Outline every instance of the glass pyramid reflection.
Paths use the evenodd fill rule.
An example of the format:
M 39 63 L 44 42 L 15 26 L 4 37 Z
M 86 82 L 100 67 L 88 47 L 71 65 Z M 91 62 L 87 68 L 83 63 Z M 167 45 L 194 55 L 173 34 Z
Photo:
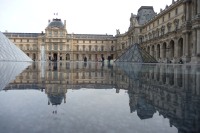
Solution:
M 32 59 L 30 58 L 22 51 L 13 43 L 1 32 L 0 33 L 0 61 L 32 61 Z
M 140 44 L 135 43 L 137 44 L 135 44 L 131 46 L 130 47 L 128 50 L 123 53 L 120 57 L 116 59 L 116 62 L 128 62 L 143 63 L 157 63 L 157 60 L 149 54 L 138 45 Z
M 0 81 L 0 91 L 4 89 L 8 84 L 14 80 L 15 80 L 16 76 L 17 76 L 30 65 L 31 65 L 31 62 L 0 62 L 0 76 L 1 74 Z

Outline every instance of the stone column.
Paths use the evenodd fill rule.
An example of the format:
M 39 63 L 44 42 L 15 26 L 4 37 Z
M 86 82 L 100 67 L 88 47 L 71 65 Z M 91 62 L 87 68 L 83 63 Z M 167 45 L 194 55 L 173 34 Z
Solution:
M 154 56 L 157 60 L 158 58 L 158 54 L 157 45 L 155 45 L 154 48 Z
M 160 57 L 162 61 L 164 57 L 164 52 L 163 54 L 164 50 L 163 44 L 161 45 L 160 46 Z
M 200 0 L 197 0 L 197 13 L 200 14 Z
M 185 36 L 185 51 L 184 51 L 186 56 L 190 55 L 189 54 L 189 44 L 187 43 L 189 43 L 188 39 L 189 41 L 188 33 L 186 33 Z
M 192 33 L 193 31 L 192 35 L 193 43 L 192 56 L 196 56 L 197 50 L 197 34 L 196 29 L 193 29 Z
M 193 16 L 194 18 L 197 13 L 197 0 L 194 0 L 193 12 Z
M 189 58 L 188 60 L 189 54 L 189 36 L 187 32 L 185 34 L 184 32 L 183 39 L 183 44 L 184 58 L 184 62 L 188 62 Z
M 189 14 L 190 11 L 189 6 L 189 2 L 185 3 L 186 5 L 185 4 L 186 8 L 186 20 L 187 22 L 190 18 L 190 12 Z
M 178 40 L 176 38 L 174 41 L 174 55 L 175 61 L 176 63 L 179 59 L 178 60 L 180 51 L 178 45 Z
M 166 49 L 167 47 L 166 52 L 166 58 L 169 59 L 170 59 L 170 54 L 171 50 L 169 45 L 170 45 L 168 41 L 166 44 Z
M 196 45 L 197 49 L 197 55 L 200 56 L 200 29 L 197 29 L 197 35 L 196 37 L 197 43 L 196 42 L 197 47 Z

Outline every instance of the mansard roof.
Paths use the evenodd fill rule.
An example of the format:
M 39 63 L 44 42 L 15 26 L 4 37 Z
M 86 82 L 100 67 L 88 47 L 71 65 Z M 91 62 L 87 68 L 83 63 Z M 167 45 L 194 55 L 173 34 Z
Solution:
M 54 19 L 52 19 L 54 20 L 50 22 L 48 26 L 49 27 L 54 27 L 63 28 L 64 26 L 64 25 L 61 20 L 62 19 L 56 19 L 58 18 Z
M 112 39 L 115 37 L 113 35 L 101 34 L 68 34 L 68 36 L 69 38 L 73 36 L 74 38 L 81 39 Z
M 143 9 L 149 9 L 153 10 L 153 6 L 141 6 L 138 10 L 138 12 Z
M 42 33 L 22 33 L 8 32 L 4 32 L 3 34 L 7 37 L 37 37 Z

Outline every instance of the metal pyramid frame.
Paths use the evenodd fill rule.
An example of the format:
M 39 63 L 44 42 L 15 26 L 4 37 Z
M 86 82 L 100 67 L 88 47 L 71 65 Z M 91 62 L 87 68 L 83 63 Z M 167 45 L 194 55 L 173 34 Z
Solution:
M 140 45 L 136 43 L 136 44 L 133 45 L 120 56 L 114 61 L 119 62 L 127 62 L 142 63 L 158 63 L 156 59 L 152 56 L 139 46 Z

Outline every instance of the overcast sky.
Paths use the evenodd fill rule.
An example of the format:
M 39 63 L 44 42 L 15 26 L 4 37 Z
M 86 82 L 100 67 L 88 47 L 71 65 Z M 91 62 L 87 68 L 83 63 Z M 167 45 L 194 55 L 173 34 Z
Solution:
M 116 35 L 116 29 L 120 29 L 121 34 L 122 33 L 126 32 L 129 26 L 129 21 L 131 13 L 137 14 L 138 9 L 142 6 L 153 6 L 155 11 L 159 14 L 160 8 L 164 9 L 166 5 L 170 5 L 172 2 L 172 0 L 0 0 L 0 31 L 4 33 L 6 29 L 9 32 L 14 32 L 39 33 L 42 31 L 44 31 L 48 24 L 48 20 L 54 18 L 61 18 L 63 22 L 66 19 L 67 29 L 68 33 L 83 34 L 109 34 Z M 54 13 L 58 13 L 58 16 L 54 16 Z

